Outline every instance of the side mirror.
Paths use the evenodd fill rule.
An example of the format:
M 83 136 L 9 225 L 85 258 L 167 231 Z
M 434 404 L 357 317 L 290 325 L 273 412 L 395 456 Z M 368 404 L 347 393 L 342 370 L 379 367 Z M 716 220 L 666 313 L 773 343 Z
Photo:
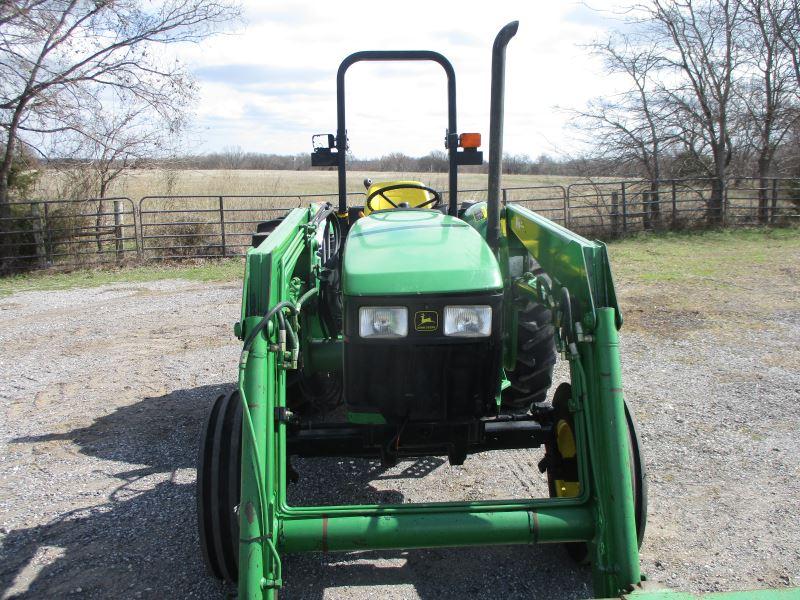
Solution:
M 339 153 L 332 150 L 336 147 L 335 136 L 332 134 L 316 134 L 312 136 L 312 143 L 313 151 L 311 156 L 312 162 L 312 167 L 334 166 L 338 165 L 339 159 Z

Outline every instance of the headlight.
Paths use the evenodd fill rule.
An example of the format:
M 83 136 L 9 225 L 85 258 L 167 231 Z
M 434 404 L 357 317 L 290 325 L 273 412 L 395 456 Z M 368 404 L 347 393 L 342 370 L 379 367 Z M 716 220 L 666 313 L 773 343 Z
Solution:
M 467 337 L 485 337 L 489 336 L 491 332 L 492 316 L 492 310 L 490 306 L 446 306 L 444 310 L 444 333 L 446 336 Z
M 403 307 L 361 307 L 359 310 L 359 320 L 360 322 L 359 331 L 361 338 L 394 338 L 407 336 L 408 328 L 407 308 Z

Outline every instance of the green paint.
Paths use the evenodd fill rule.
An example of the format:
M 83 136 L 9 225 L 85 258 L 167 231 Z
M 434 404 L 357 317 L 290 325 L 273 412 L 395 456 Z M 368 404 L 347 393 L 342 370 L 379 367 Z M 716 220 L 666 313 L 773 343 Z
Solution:
M 344 294 L 362 296 L 366 295 L 433 294 L 498 290 L 502 289 L 502 281 L 497 261 L 481 236 L 462 221 L 435 211 L 418 210 L 378 212 L 357 220 L 348 236 L 344 254 L 343 282 Z
M 288 552 L 313 551 L 347 551 L 369 549 L 451 547 L 477 545 L 517 544 L 585 540 L 593 534 L 592 512 L 584 508 L 570 508 L 553 508 L 536 511 L 478 512 L 465 511 L 446 513 L 429 512 L 418 514 L 308 517 L 288 520 L 284 523 L 281 541 L 282 549 Z
M 268 406 L 257 400 L 270 395 L 269 382 L 267 375 L 274 370 L 274 354 L 267 354 L 267 341 L 260 335 L 256 337 L 248 357 L 243 378 L 242 390 L 246 399 L 255 435 L 254 440 L 250 429 L 243 424 L 242 451 L 242 472 L 239 520 L 240 524 L 239 565 L 239 598 L 253 599 L 262 598 L 260 582 L 262 576 L 268 569 L 264 562 L 265 554 L 259 539 L 268 529 L 268 523 L 264 523 L 263 517 L 267 512 L 262 505 L 262 498 L 266 496 L 270 487 L 267 483 L 263 496 L 253 470 L 259 470 L 261 482 L 268 482 L 270 478 L 264 467 L 263 450 L 266 444 L 266 423 Z M 258 318 L 252 316 L 246 324 L 253 328 Z M 259 466 L 253 458 L 255 452 L 261 455 L 262 461 Z
M 242 531 L 239 597 L 275 599 L 276 590 L 263 584 L 279 585 L 282 576 L 278 552 L 331 551 L 500 544 L 519 544 L 588 541 L 590 548 L 595 595 L 616 598 L 641 582 L 632 497 L 617 332 L 620 320 L 605 247 L 579 237 L 522 208 L 507 208 L 507 253 L 529 252 L 554 280 L 554 291 L 565 285 L 574 299 L 574 319 L 584 324 L 585 336 L 568 349 L 581 495 L 574 498 L 380 505 L 290 506 L 287 497 L 286 423 L 275 421 L 275 408 L 285 406 L 286 374 L 266 344 L 276 342 L 274 328 L 266 328 L 269 339 L 257 339 L 242 377 L 253 422 L 253 433 L 245 429 L 242 472 L 242 506 L 255 508 L 239 511 Z M 511 279 L 501 280 L 501 270 L 477 230 L 458 220 L 428 211 L 396 212 L 363 217 L 350 232 L 345 259 L 346 291 L 366 294 L 467 292 L 481 280 L 481 289 L 504 289 L 510 297 Z M 243 298 L 242 330 L 251 329 L 269 307 L 315 287 L 313 275 L 318 264 L 314 243 L 305 226 L 313 210 L 297 208 L 258 249 L 248 252 Z M 324 341 L 301 330 L 300 340 L 309 369 L 328 370 L 341 366 L 342 341 Z M 724 599 L 800 600 L 795 589 L 711 595 Z M 625 597 L 661 600 L 688 600 L 696 596 L 671 592 L 637 591 Z M 383 423 L 380 414 L 350 413 L 347 420 L 354 423 Z M 318 318 L 312 309 L 302 317 L 303 329 L 318 331 Z M 536 297 L 537 291 L 517 280 L 515 290 Z M 259 458 L 263 483 L 260 490 L 255 473 L 256 454 Z M 262 516 L 260 500 L 266 498 Z
M 596 341 L 592 344 L 582 344 L 587 351 L 593 351 L 593 360 L 587 365 L 587 376 L 593 392 L 589 397 L 592 420 L 586 424 L 593 429 L 593 443 L 589 452 L 599 467 L 592 465 L 597 486 L 598 536 L 594 543 L 593 570 L 595 594 L 612 594 L 621 590 L 621 584 L 640 582 L 638 547 L 634 513 L 634 501 L 631 486 L 631 468 L 628 447 L 628 432 L 624 409 L 619 351 L 614 309 L 605 307 L 597 309 Z
M 342 339 L 334 340 L 313 339 L 309 338 L 310 342 L 305 365 L 305 369 L 309 372 L 338 372 L 342 370 L 343 352 L 343 343 Z
M 548 275 L 552 277 L 557 287 L 567 287 L 570 293 L 586 310 L 590 323 L 595 321 L 594 307 L 607 306 L 615 309 L 615 319 L 618 327 L 622 326 L 622 318 L 618 307 L 605 245 L 599 242 L 592 242 L 521 206 L 510 204 L 505 209 L 508 226 L 511 233 L 537 261 Z

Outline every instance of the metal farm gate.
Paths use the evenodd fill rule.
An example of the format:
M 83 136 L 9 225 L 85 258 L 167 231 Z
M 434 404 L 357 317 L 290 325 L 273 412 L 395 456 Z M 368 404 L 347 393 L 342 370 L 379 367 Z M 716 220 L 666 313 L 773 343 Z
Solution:
M 51 200 L 14 202 L 8 205 L 8 214 L 0 214 L 0 273 L 35 268 L 88 266 L 98 264 L 116 263 L 139 256 L 137 216 L 133 202 L 125 197 L 108 198 L 79 200 Z
M 122 262 L 136 257 L 145 260 L 173 260 L 240 256 L 246 252 L 258 223 L 282 217 L 289 209 L 315 202 L 336 202 L 337 194 L 298 194 L 294 195 L 225 195 L 149 196 L 141 198 L 137 206 L 127 197 L 78 200 L 50 200 L 14 202 L 0 216 L 0 273 L 51 267 L 73 267 Z M 503 203 L 518 203 L 584 236 L 606 239 L 647 231 L 766 225 L 782 226 L 800 222 L 800 178 L 736 178 L 719 187 L 713 179 L 678 179 L 658 181 L 600 178 L 561 185 L 507 187 L 502 190 Z M 468 189 L 459 191 L 461 202 L 476 202 L 486 199 L 486 189 Z M 352 193 L 350 204 L 363 204 L 364 193 Z

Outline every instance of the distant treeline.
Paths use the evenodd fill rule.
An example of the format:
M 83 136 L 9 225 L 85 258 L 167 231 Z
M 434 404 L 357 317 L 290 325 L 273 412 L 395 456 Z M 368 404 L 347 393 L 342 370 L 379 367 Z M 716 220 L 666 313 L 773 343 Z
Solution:
M 201 169 L 289 170 L 311 170 L 310 154 L 306 153 L 287 155 L 246 152 L 235 149 L 226 149 L 222 151 L 200 155 L 183 157 L 172 161 L 176 168 Z M 374 158 L 360 158 L 349 156 L 347 161 L 348 169 L 354 170 L 384 172 L 388 171 L 403 172 L 430 172 L 443 173 L 448 171 L 448 160 L 447 153 L 443 151 L 433 151 L 423 156 L 415 157 L 397 152 Z M 564 160 L 555 159 L 545 155 L 533 159 L 526 155 L 506 155 L 504 159 L 504 171 L 513 174 L 538 174 L 579 175 L 585 167 L 584 161 Z M 460 171 L 478 173 L 487 172 L 488 165 L 485 161 L 482 166 L 461 167 Z
M 591 177 L 647 178 L 636 161 L 586 155 L 560 158 L 543 154 L 533 158 L 525 154 L 505 154 L 502 171 L 507 174 Z M 299 171 L 312 170 L 310 154 L 302 153 L 286 155 L 266 153 L 248 152 L 237 149 L 227 149 L 202 155 L 191 155 L 166 159 L 152 159 L 137 161 L 131 168 L 140 168 L 248 170 L 292 170 Z M 423 172 L 446 173 L 448 169 L 447 153 L 441 151 L 433 151 L 421 157 L 415 157 L 400 153 L 392 153 L 376 158 L 347 157 L 348 170 L 379 172 Z M 695 155 L 688 153 L 665 153 L 661 158 L 661 179 L 702 178 L 708 177 L 708 163 L 712 161 L 711 156 Z M 752 157 L 737 157 L 730 166 L 729 177 L 750 177 L 758 174 L 757 161 Z M 480 166 L 460 167 L 462 173 L 487 173 L 488 162 Z M 789 151 L 791 145 L 787 143 L 777 150 L 779 156 L 794 154 Z M 89 161 L 63 161 L 58 161 L 60 167 Z M 786 175 L 794 175 L 797 169 L 789 168 Z M 793 167 L 792 157 L 787 156 L 787 164 Z
M 206 154 L 161 158 L 140 159 L 127 167 L 134 169 L 159 168 L 179 170 L 191 169 L 204 170 L 285 170 L 304 171 L 312 169 L 310 153 L 286 154 L 261 153 L 227 149 Z M 629 176 L 630 172 L 615 167 L 611 161 L 590 158 L 570 159 L 559 159 L 544 155 L 534 158 L 524 154 L 504 156 L 504 172 L 510 174 L 590 176 L 608 174 Z M 424 172 L 445 173 L 449 170 L 447 154 L 442 151 L 433 151 L 426 155 L 415 157 L 400 153 L 391 153 L 377 158 L 358 158 L 349 156 L 347 160 L 348 170 L 380 172 Z M 92 161 L 88 159 L 53 159 L 45 163 L 52 167 L 63 168 L 91 166 Z M 488 162 L 480 166 L 460 166 L 461 173 L 487 173 Z

